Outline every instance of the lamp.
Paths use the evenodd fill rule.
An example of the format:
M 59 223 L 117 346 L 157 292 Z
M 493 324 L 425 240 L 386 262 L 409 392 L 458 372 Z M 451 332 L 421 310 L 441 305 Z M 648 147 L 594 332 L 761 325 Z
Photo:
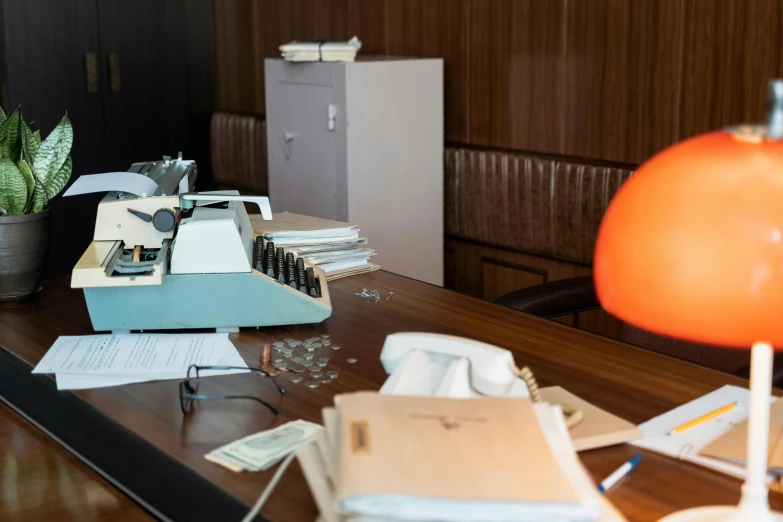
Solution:
M 739 126 L 694 137 L 672 146 L 651 158 L 622 186 L 608 208 L 598 233 L 594 262 L 594 278 L 598 299 L 605 309 L 622 320 L 658 334 L 703 343 L 733 347 L 752 347 L 746 478 L 739 505 L 696 508 L 669 515 L 660 522 L 730 521 L 757 522 L 783 521 L 783 514 L 770 511 L 766 481 L 773 345 L 783 347 L 783 80 L 772 80 L 768 88 L 768 123 Z

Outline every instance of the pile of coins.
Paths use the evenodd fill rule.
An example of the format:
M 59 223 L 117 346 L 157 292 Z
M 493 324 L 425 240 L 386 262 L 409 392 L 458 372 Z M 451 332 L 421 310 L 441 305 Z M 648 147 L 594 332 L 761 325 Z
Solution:
M 287 338 L 262 347 L 260 361 L 261 365 L 271 376 L 277 376 L 284 372 L 289 372 L 288 381 L 295 384 L 301 383 L 310 388 L 316 388 L 322 384 L 330 383 L 338 377 L 339 372 L 328 370 L 327 366 L 331 358 L 317 353 L 318 349 L 335 351 L 341 349 L 340 345 L 333 344 L 329 334 L 318 335 L 302 341 L 291 338 Z M 357 362 L 354 358 L 351 362 Z

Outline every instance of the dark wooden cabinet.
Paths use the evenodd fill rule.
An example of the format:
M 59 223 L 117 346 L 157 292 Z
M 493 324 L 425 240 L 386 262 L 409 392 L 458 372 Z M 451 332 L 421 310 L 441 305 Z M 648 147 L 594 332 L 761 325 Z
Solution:
M 213 78 L 212 13 L 210 0 L 0 0 L 2 12 L 2 106 L 9 111 L 21 104 L 24 117 L 47 135 L 67 110 L 74 128 L 72 181 L 82 174 L 126 170 L 132 162 L 146 161 L 183 151 L 185 156 L 196 160 L 204 173 L 208 172 L 208 119 L 213 103 Z M 101 196 L 82 196 L 77 198 L 56 198 L 52 203 L 52 239 L 48 271 L 69 272 L 92 237 L 96 207 Z
M 41 130 L 43 136 L 49 133 L 67 111 L 75 130 L 75 140 L 72 152 L 74 174 L 98 172 L 105 166 L 105 136 L 103 128 L 102 88 L 93 93 L 87 93 L 86 70 L 86 57 L 92 52 L 98 64 L 98 81 L 101 77 L 98 14 L 95 0 L 71 0 L 64 2 L 53 2 L 45 0 L 2 0 L 4 67 L 4 96 L 1 104 L 8 112 L 21 105 L 25 119 Z
M 189 149 L 187 126 L 188 122 L 188 74 L 185 46 L 185 25 L 182 20 L 185 0 L 100 0 L 99 5 L 99 28 L 101 45 L 104 57 L 104 114 L 107 130 L 122 129 L 121 132 L 106 132 L 107 165 L 109 169 L 125 170 L 132 162 L 154 159 L 164 154 L 176 155 L 177 151 Z

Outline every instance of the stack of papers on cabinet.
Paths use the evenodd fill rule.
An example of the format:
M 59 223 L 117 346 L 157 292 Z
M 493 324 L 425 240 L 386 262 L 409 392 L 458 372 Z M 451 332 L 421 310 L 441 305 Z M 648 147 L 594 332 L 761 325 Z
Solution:
M 185 379 L 189 365 L 248 367 L 226 333 L 206 334 L 113 334 L 59 337 L 31 373 L 55 373 L 58 390 L 67 390 L 107 387 L 156 380 Z M 202 371 L 199 376 L 245 373 L 248 369 Z
M 336 396 L 334 408 L 323 409 L 326 441 L 319 446 L 326 448 L 324 472 L 332 481 L 319 481 L 313 472 L 318 468 L 314 454 L 300 451 L 299 457 L 319 506 L 323 520 L 357 520 L 466 522 L 470 521 L 537 522 L 542 520 L 619 522 L 625 519 L 600 495 L 576 456 L 560 408 L 545 403 L 533 404 L 526 398 L 482 398 L 470 400 L 443 398 L 398 396 L 361 392 Z
M 306 265 L 317 266 L 325 271 L 328 281 L 379 269 L 378 265 L 373 264 L 370 259 L 377 254 L 374 249 L 367 247 L 367 238 L 361 238 L 359 227 L 346 223 L 285 212 L 274 214 L 271 221 L 264 220 L 258 215 L 250 215 L 255 236 L 263 236 L 266 241 L 274 242 L 275 247 L 285 247 L 286 252 L 293 253 L 295 257 L 302 257 Z
M 361 47 L 361 42 L 355 36 L 348 41 L 293 41 L 280 46 L 279 49 L 283 58 L 288 61 L 299 62 L 353 62 L 357 54 Z

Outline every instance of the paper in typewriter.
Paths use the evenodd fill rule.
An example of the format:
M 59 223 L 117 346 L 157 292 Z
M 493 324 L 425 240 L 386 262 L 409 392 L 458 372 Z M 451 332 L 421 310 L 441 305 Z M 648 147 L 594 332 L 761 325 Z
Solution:
M 407 520 L 510 520 L 541 520 L 541 516 L 555 516 L 559 520 L 578 520 L 584 513 L 581 501 L 555 457 L 539 424 L 531 402 L 527 399 L 493 398 L 471 400 L 396 396 L 363 392 L 338 396 L 336 402 L 340 424 L 339 475 L 337 493 L 341 509 L 347 513 Z

